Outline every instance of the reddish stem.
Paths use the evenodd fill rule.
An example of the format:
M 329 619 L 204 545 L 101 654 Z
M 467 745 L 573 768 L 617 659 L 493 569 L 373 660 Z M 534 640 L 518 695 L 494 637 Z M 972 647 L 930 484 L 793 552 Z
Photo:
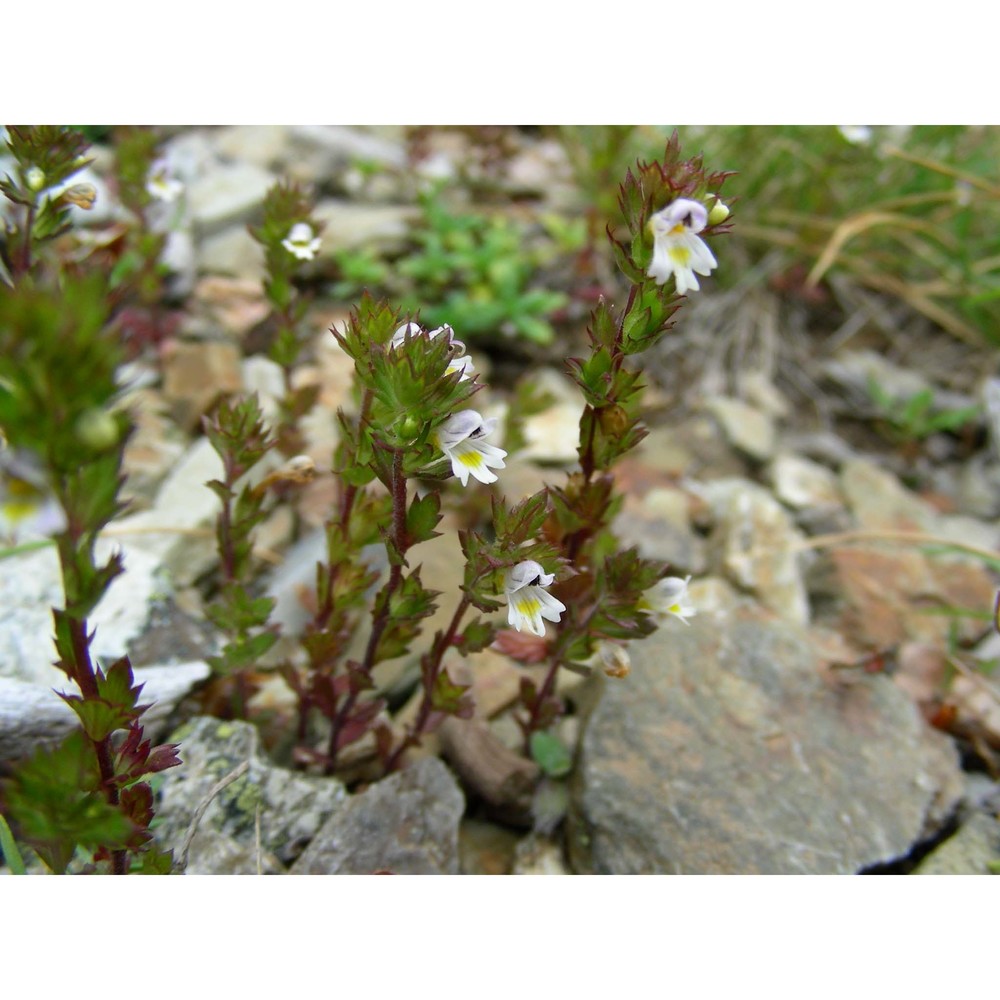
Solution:
M 359 669 L 369 677 L 374 666 L 379 642 L 391 618 L 390 603 L 402 580 L 402 564 L 393 564 L 387 581 L 377 599 L 376 610 L 363 661 Z M 392 539 L 400 555 L 404 555 L 407 547 L 406 518 L 406 478 L 403 472 L 403 452 L 399 449 L 393 453 L 391 488 L 393 505 L 392 516 Z M 356 690 L 350 690 L 334 719 L 328 749 L 325 773 L 330 774 L 334 772 L 339 737 L 360 693 Z
M 417 718 L 398 747 L 389 758 L 386 764 L 386 770 L 390 772 L 398 769 L 404 754 L 409 748 L 418 744 L 433 710 L 433 691 L 441 669 L 443 656 L 448 647 L 452 645 L 462 618 L 470 605 L 468 597 L 463 595 L 444 634 L 439 632 L 434 643 L 421 664 L 424 687 L 423 696 Z

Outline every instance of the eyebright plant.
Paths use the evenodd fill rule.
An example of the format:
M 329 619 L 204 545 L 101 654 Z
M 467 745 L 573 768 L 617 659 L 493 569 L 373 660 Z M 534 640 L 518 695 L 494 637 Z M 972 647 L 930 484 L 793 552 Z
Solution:
M 555 611 L 541 596 L 563 605 L 553 637 L 532 648 L 501 635 L 501 646 L 534 662 L 548 661 L 549 668 L 540 688 L 524 677 L 521 688 L 522 715 L 519 720 L 529 750 L 533 733 L 549 728 L 564 708 L 554 692 L 559 667 L 588 674 L 600 666 L 608 676 L 621 677 L 629 671 L 623 643 L 653 632 L 665 613 L 685 621 L 695 612 L 687 596 L 687 580 L 669 576 L 666 563 L 641 558 L 635 548 L 622 551 L 609 526 L 621 505 L 611 472 L 614 463 L 643 440 L 647 432 L 640 419 L 641 372 L 633 358 L 657 344 L 674 327 L 674 315 L 684 302 L 683 293 L 699 289 L 694 273 L 709 274 L 717 264 L 706 241 L 729 230 L 729 209 L 718 197 L 728 173 L 706 173 L 701 157 L 684 160 L 676 132 L 668 141 L 662 161 L 637 163 L 620 187 L 619 206 L 627 227 L 627 239 L 618 239 L 607 229 L 616 263 L 631 284 L 626 301 L 618 310 L 602 299 L 592 313 L 588 328 L 589 356 L 569 359 L 568 368 L 587 401 L 581 419 L 578 451 L 580 466 L 561 487 L 550 487 L 543 537 L 556 550 L 557 580 L 548 591 L 540 589 L 546 577 L 536 575 L 530 607 Z M 523 620 L 512 607 L 511 622 Z
M 284 370 L 285 392 L 279 402 L 279 418 L 275 429 L 276 447 L 288 458 L 302 452 L 303 441 L 297 423 L 314 405 L 319 393 L 319 385 L 306 385 L 293 389 L 289 378 L 304 346 L 302 322 L 308 305 L 308 298 L 300 292 L 298 282 L 303 276 L 305 267 L 320 251 L 322 226 L 312 218 L 314 203 L 311 195 L 299 185 L 289 182 L 278 182 L 268 191 L 264 199 L 261 225 L 248 227 L 251 236 L 265 249 L 264 293 L 272 309 L 269 321 L 272 328 L 269 352 L 271 358 Z
M 55 747 L 42 749 L 16 767 L 0 789 L 2 808 L 20 839 L 31 846 L 52 871 L 64 872 L 79 849 L 90 855 L 89 869 L 124 874 L 134 867 L 143 872 L 169 872 L 171 855 L 158 850 L 152 840 L 153 796 L 146 776 L 179 764 L 175 745 L 153 747 L 143 735 L 141 693 L 127 658 L 102 666 L 91 657 L 87 618 L 124 567 L 121 552 L 113 552 L 105 562 L 97 558 L 95 547 L 99 532 L 120 512 L 121 460 L 132 421 L 117 406 L 116 371 L 122 359 L 119 342 L 112 332 L 108 275 L 97 270 L 86 276 L 61 272 L 57 260 L 36 253 L 49 234 L 65 226 L 58 200 L 32 200 L 16 179 L 6 177 L 0 187 L 23 208 L 22 229 L 14 233 L 13 289 L 0 296 L 0 425 L 9 447 L 35 456 L 64 515 L 65 526 L 55 535 L 66 605 L 53 609 L 57 663 L 72 686 L 61 696 L 82 724 Z M 58 129 L 9 129 L 18 179 L 37 192 L 68 177 L 84 159 L 85 142 Z

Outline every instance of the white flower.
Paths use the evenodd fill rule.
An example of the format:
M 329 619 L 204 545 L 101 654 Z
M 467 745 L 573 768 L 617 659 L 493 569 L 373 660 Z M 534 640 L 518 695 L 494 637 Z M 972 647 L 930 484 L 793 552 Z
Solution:
M 542 619 L 557 623 L 562 612 L 566 611 L 566 606 L 543 589 L 551 585 L 554 580 L 554 574 L 545 574 L 541 565 L 528 559 L 507 570 L 504 587 L 505 597 L 509 606 L 508 621 L 519 633 L 524 627 L 538 636 L 545 636 L 545 628 Z
M 446 336 L 451 346 L 453 353 L 444 374 L 449 375 L 456 371 L 461 372 L 459 381 L 470 379 L 475 370 L 471 357 L 465 354 L 465 344 L 455 338 L 453 329 L 449 324 L 427 331 L 427 335 L 431 340 L 442 334 Z M 407 334 L 412 338 L 419 336 L 423 331 L 418 324 L 411 322 L 399 327 L 394 333 L 389 343 L 390 348 L 397 349 L 403 346 Z
M 483 484 L 494 483 L 498 478 L 491 468 L 504 469 L 504 459 L 507 454 L 504 450 L 486 443 L 483 439 L 495 428 L 496 418 L 486 420 L 475 410 L 464 410 L 453 414 L 436 430 L 435 443 L 451 462 L 453 473 L 460 479 L 463 486 L 467 485 L 470 474 Z
M 670 615 L 679 619 L 686 624 L 691 624 L 686 620 L 696 614 L 696 609 L 690 601 L 688 594 L 688 586 L 691 578 L 690 574 L 685 578 L 669 577 L 660 581 L 644 595 L 638 606 L 649 611 L 662 622 Z
M 677 293 L 682 294 L 700 287 L 695 274 L 709 275 L 718 263 L 706 244 L 696 235 L 705 228 L 709 216 L 703 204 L 692 200 L 680 198 L 649 218 L 649 224 L 654 240 L 653 258 L 647 273 L 659 284 L 665 283 L 672 274 L 675 278 Z
M 299 260 L 312 260 L 320 249 L 321 243 L 320 237 L 314 235 L 313 229 L 308 223 L 298 222 L 293 225 L 286 239 L 282 241 L 282 246 Z
M 166 160 L 161 159 L 153 163 L 146 181 L 146 191 L 155 199 L 167 203 L 173 203 L 185 189 L 182 182 L 170 174 L 169 165 Z
M 872 131 L 869 125 L 838 125 L 837 128 L 844 139 L 853 145 L 866 145 L 870 143 L 872 138 Z

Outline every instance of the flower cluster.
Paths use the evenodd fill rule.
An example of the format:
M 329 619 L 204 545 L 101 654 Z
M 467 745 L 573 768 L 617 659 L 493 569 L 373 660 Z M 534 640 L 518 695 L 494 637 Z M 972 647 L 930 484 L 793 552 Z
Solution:
M 460 375 L 460 381 L 470 379 L 474 373 L 474 367 L 471 357 L 465 353 L 465 344 L 455 337 L 453 328 L 448 323 L 442 326 L 426 332 L 428 338 L 432 340 L 441 335 L 445 336 L 451 346 L 451 356 L 444 375 L 449 375 L 457 371 Z M 402 348 L 406 341 L 407 336 L 412 338 L 420 335 L 424 332 L 418 324 L 411 322 L 398 327 L 390 341 L 390 348 L 397 349 Z

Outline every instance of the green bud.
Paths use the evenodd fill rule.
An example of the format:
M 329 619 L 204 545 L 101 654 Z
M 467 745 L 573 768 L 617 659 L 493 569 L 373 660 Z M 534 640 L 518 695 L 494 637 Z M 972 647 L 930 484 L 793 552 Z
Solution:
M 407 414 L 399 423 L 397 429 L 400 439 L 407 440 L 411 440 L 417 437 L 420 432 L 422 425 L 420 420 L 412 414 Z
M 709 225 L 717 225 L 725 221 L 728 217 L 730 213 L 730 208 L 716 196 L 715 201 L 708 214 L 708 221 Z
M 93 408 L 81 415 L 76 424 L 75 429 L 76 436 L 84 444 L 95 451 L 102 451 L 110 448 L 117 444 L 120 436 L 118 425 L 113 415 L 106 410 Z
M 46 181 L 45 172 L 37 166 L 33 165 L 26 170 L 25 179 L 30 190 L 37 192 L 44 188 Z

